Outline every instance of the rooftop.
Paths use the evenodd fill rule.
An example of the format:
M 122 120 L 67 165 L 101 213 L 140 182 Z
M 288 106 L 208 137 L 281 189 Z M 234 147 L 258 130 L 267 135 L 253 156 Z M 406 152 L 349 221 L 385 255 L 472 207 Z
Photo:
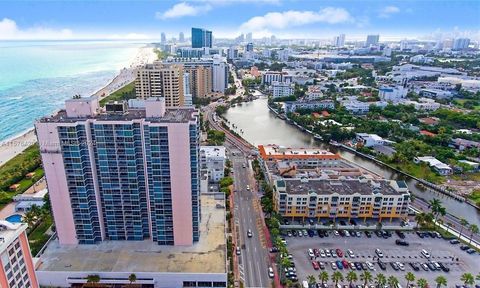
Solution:
M 17 238 L 18 238 L 21 233 L 26 230 L 27 226 L 27 224 L 16 223 L 12 223 L 8 221 L 4 220 L 0 220 L 0 254 L 3 253 L 8 246 L 9 245 Z
M 221 157 L 225 158 L 225 147 L 223 146 L 200 146 L 200 153 L 204 153 L 206 157 Z
M 79 121 L 84 121 L 88 119 L 94 119 L 100 121 L 129 121 L 138 119 L 142 119 L 146 118 L 149 122 L 162 123 L 182 123 L 194 120 L 193 112 L 197 111 L 193 108 L 178 108 L 176 109 L 167 109 L 163 117 L 147 118 L 146 117 L 146 110 L 142 109 L 130 109 L 123 113 L 109 113 L 103 112 L 91 117 L 67 117 L 67 113 L 66 110 L 61 110 L 54 115 L 42 118 L 38 121 L 45 123 L 45 122 L 64 123 L 73 123 Z
M 201 195 L 201 206 L 202 220 L 200 226 L 200 241 L 191 246 L 186 247 L 166 246 L 160 246 L 150 240 L 140 241 L 106 241 L 96 245 L 60 246 L 57 240 L 51 242 L 39 260 L 38 271 L 85 271 L 108 272 L 175 272 L 198 273 L 226 273 L 226 249 L 225 226 L 225 209 L 216 208 L 217 203 L 224 207 L 224 200 L 216 200 L 212 195 Z
M 321 159 L 341 159 L 339 154 L 332 153 L 328 151 L 316 148 L 289 148 L 281 146 L 275 145 L 258 145 L 259 153 L 263 159 L 279 159 L 277 160 L 286 159 L 308 159 L 312 158 Z
M 285 182 L 286 190 L 288 194 L 302 194 L 315 193 L 318 195 L 330 195 L 334 193 L 341 195 L 351 195 L 355 194 L 366 195 L 373 195 L 379 193 L 386 195 L 397 195 L 402 194 L 393 186 L 398 186 L 402 190 L 406 189 L 406 185 L 402 183 L 398 184 L 396 181 L 384 180 L 360 179 L 356 178 L 354 179 L 344 178 L 339 180 L 325 179 L 289 179 L 279 180 Z

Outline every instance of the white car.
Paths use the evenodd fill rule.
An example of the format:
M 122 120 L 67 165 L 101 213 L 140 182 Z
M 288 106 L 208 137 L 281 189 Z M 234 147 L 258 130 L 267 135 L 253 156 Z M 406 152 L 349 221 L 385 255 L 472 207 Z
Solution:
M 350 237 L 350 234 L 346 229 L 345 233 L 345 237 Z
M 307 253 L 308 253 L 309 258 L 312 259 L 315 257 L 314 253 L 312 249 L 308 249 Z
M 274 278 L 274 272 L 272 267 L 269 267 L 268 270 L 268 275 L 270 278 Z
M 375 251 L 375 252 L 378 256 L 379 258 L 383 258 L 383 252 L 379 249 L 377 248 Z
M 421 253 L 424 257 L 428 259 L 429 257 L 430 259 L 430 254 L 424 249 L 422 249 Z
M 334 234 L 335 236 L 339 236 L 339 232 L 336 230 L 335 229 Z
M 396 263 L 401 271 L 405 271 L 405 267 L 403 263 L 400 262 L 396 262 Z
M 337 267 L 336 263 L 332 261 L 331 264 L 331 266 L 332 270 L 336 270 L 337 268 Z
M 326 254 L 324 250 L 322 248 L 320 251 L 320 256 L 321 258 L 325 258 L 326 256 Z
M 371 270 L 374 270 L 374 266 L 371 262 L 367 261 L 366 262 L 367 267 Z
M 326 249 L 325 251 L 326 257 L 332 257 L 330 250 Z
M 354 258 L 355 258 L 355 255 L 353 251 L 349 249 L 348 248 L 347 252 L 349 256 L 349 257 Z

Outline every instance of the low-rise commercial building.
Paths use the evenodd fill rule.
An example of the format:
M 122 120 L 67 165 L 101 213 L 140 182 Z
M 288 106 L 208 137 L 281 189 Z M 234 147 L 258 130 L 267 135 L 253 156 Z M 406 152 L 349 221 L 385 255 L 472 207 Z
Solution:
M 225 163 L 226 159 L 225 148 L 224 146 L 200 146 L 200 169 L 207 172 L 209 181 L 212 182 L 219 182 L 224 176 Z
M 404 98 L 406 97 L 408 90 L 402 86 L 383 86 L 379 88 L 379 96 L 382 101 L 389 101 L 396 102 L 400 101 Z
M 356 140 L 364 146 L 367 147 L 377 146 L 380 145 L 384 145 L 392 143 L 392 141 L 390 141 L 379 136 L 375 134 L 361 133 L 356 133 Z

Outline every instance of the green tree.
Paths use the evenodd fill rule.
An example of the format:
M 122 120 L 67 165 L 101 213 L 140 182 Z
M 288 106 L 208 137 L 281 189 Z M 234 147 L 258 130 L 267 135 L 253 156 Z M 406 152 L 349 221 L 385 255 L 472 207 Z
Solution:
M 390 275 L 387 281 L 388 285 L 391 287 L 397 287 L 397 286 L 399 282 L 399 281 L 396 277 L 392 275 L 391 277 Z
M 90 286 L 94 286 L 98 283 L 99 283 L 101 279 L 99 275 L 97 274 L 91 274 L 93 275 L 88 275 L 87 278 L 87 285 Z
M 408 272 L 405 276 L 406 281 L 407 279 L 407 284 L 406 286 L 408 287 L 410 283 L 415 281 L 415 276 L 412 272 Z
M 459 239 L 461 238 L 464 227 L 468 227 L 469 223 L 466 219 L 462 218 L 461 217 L 460 222 L 461 226 L 459 234 Z
M 469 244 L 471 244 L 474 233 L 475 234 L 479 233 L 479 229 L 477 225 L 473 224 L 469 226 L 469 229 L 471 233 L 469 241 Z
M 426 288 L 428 287 L 428 283 L 426 279 L 422 278 L 419 278 L 417 281 L 417 286 L 418 284 L 419 288 Z
M 316 282 L 316 278 L 312 275 L 308 275 L 307 277 L 307 281 L 310 285 L 314 285 Z
M 375 279 L 376 287 L 380 287 L 383 288 L 387 282 L 387 280 L 384 274 L 380 273 L 376 275 Z
M 437 285 L 437 288 L 441 288 L 443 286 L 447 286 L 447 278 L 443 276 L 439 276 L 435 278 L 435 281 Z
M 136 274 L 133 273 L 129 275 L 128 280 L 130 283 L 131 284 L 132 284 L 137 281 L 137 277 Z
M 372 274 L 368 271 L 364 271 L 360 276 L 361 281 L 364 281 L 364 286 L 368 286 L 366 285 L 373 280 L 373 278 Z
M 462 273 L 460 280 L 466 285 L 473 285 L 475 282 L 474 276 L 470 273 L 464 273 L 463 275 Z
M 332 281 L 334 281 L 336 287 L 338 284 L 338 282 L 340 282 L 344 280 L 343 274 L 341 272 L 337 271 L 335 271 L 332 275 Z
M 318 277 L 322 284 L 324 284 L 329 280 L 329 276 L 328 272 L 324 271 L 322 271 L 319 275 L 319 277 Z
M 358 276 L 357 275 L 354 271 L 350 271 L 347 275 L 346 278 L 347 282 L 348 280 L 351 287 L 352 285 L 352 284 L 358 280 Z
M 435 222 L 436 222 L 439 216 L 445 216 L 446 214 L 446 208 L 442 205 L 441 201 L 437 199 L 434 199 L 429 202 L 429 204 L 432 214 L 436 217 L 434 218 Z

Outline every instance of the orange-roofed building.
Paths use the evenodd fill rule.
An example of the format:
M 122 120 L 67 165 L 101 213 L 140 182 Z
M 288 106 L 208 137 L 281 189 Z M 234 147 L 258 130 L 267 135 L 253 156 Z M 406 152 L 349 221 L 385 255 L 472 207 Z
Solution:
M 323 110 L 324 111 L 321 111 L 322 116 L 325 117 L 329 117 L 330 115 L 331 114 L 327 111 Z
M 428 137 L 435 137 L 437 134 L 431 132 L 426 130 L 421 130 L 420 133 L 421 134 Z
M 287 160 L 293 161 L 299 164 L 304 164 L 303 162 L 308 162 L 311 166 L 312 162 L 321 162 L 322 166 L 323 165 L 327 164 L 323 162 L 328 162 L 327 165 L 337 165 L 338 161 L 342 159 L 339 154 L 324 150 L 315 148 L 289 148 L 281 146 L 275 145 L 259 145 L 258 147 L 260 156 L 264 161 Z
M 315 112 L 313 112 L 312 115 L 312 117 L 316 118 L 320 118 L 321 116 L 319 113 Z
M 261 74 L 256 66 L 252 66 L 250 70 L 250 74 L 255 77 L 260 77 L 261 75 Z

